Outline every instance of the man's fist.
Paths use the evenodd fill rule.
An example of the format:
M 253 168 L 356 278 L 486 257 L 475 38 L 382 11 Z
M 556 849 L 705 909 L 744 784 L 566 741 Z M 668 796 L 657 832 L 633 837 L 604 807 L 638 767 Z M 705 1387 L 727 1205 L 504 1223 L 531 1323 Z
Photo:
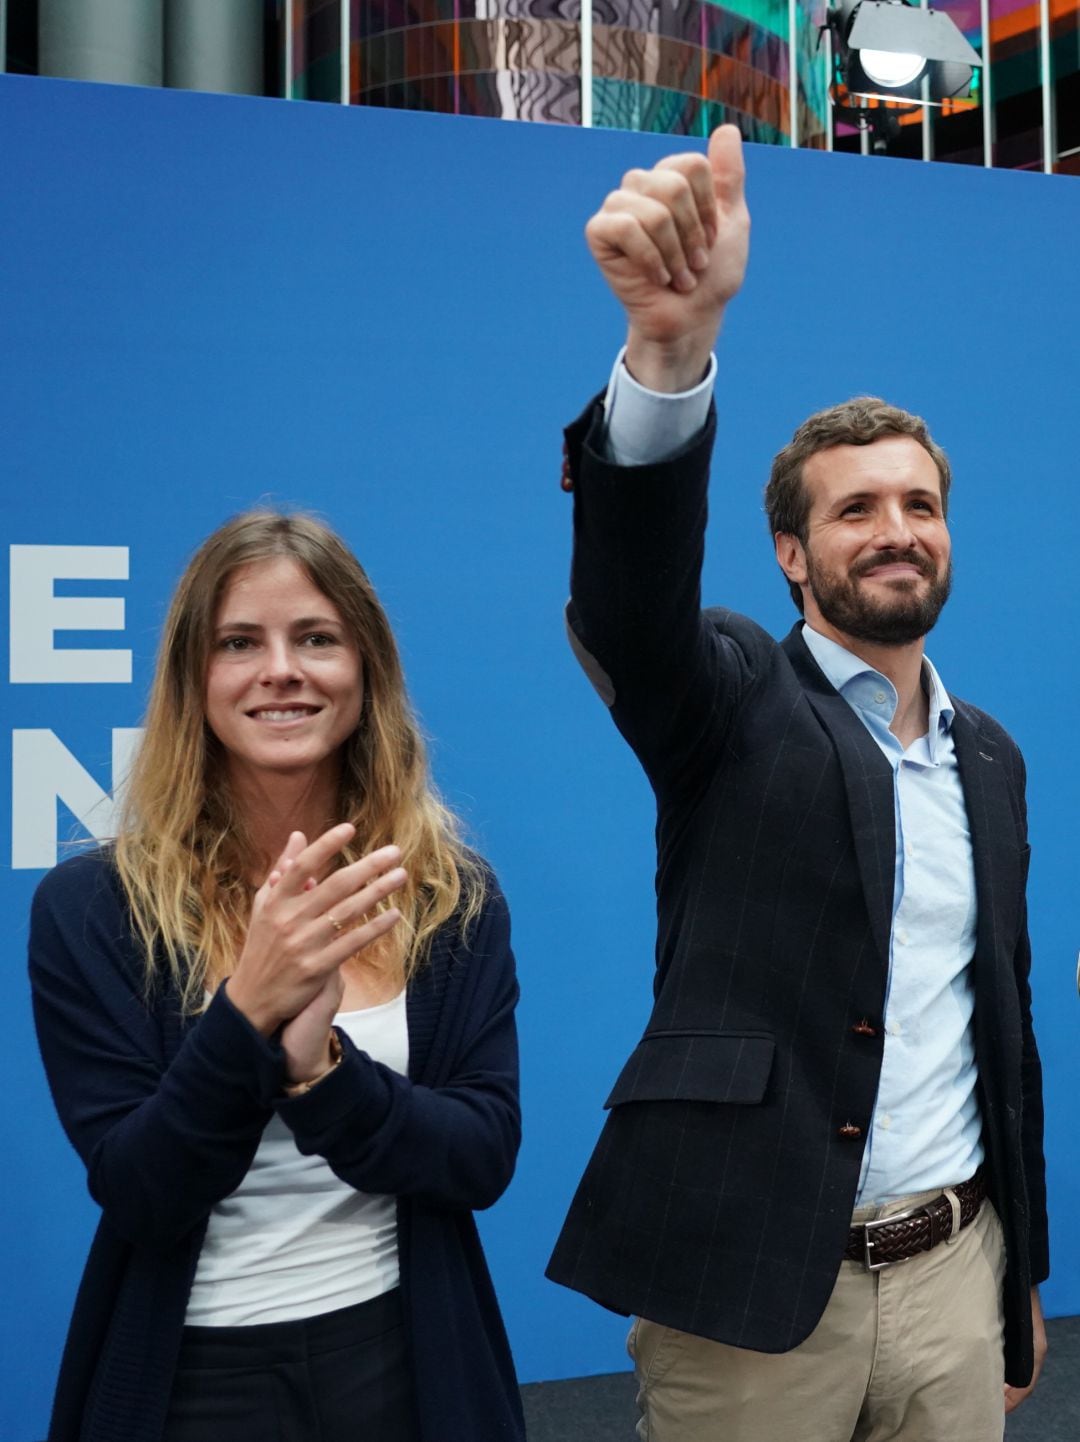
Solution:
M 639 382 L 660 390 L 684 389 L 700 380 L 720 326 L 724 308 L 741 286 L 747 262 L 750 222 L 744 194 L 744 170 L 740 132 L 727 124 L 717 129 L 710 138 L 708 156 L 684 154 L 666 158 L 649 171 L 631 170 L 586 226 L 587 243 L 612 289 L 625 308 L 629 323 L 627 365 Z

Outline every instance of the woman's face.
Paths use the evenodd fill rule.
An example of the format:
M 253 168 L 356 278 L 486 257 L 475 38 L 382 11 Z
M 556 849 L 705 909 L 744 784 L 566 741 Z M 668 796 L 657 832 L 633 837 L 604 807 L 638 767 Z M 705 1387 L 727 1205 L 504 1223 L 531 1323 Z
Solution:
M 338 611 L 294 560 L 283 556 L 240 567 L 230 578 L 217 613 L 206 680 L 205 706 L 207 723 L 226 751 L 232 772 L 314 777 L 322 770 L 333 770 L 338 750 L 358 725 L 363 697 L 363 667 L 357 648 Z

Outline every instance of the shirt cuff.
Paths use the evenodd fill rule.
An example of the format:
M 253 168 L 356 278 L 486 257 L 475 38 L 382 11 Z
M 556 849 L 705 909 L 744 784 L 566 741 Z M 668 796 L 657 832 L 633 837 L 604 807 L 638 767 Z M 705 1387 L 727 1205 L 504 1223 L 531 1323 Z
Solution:
M 625 350 L 624 346 L 616 358 L 604 402 L 606 433 L 606 458 L 620 466 L 638 466 L 658 463 L 675 455 L 694 439 L 706 424 L 717 367 L 715 355 L 711 355 L 709 366 L 703 380 L 691 390 L 672 394 L 655 392 L 642 386 L 631 375 L 624 364 Z

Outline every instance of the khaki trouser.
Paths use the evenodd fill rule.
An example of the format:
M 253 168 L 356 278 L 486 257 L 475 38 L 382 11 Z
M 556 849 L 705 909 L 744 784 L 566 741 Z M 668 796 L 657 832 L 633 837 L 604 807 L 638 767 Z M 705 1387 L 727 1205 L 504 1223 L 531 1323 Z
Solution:
M 793 1351 L 773 1355 L 732 1347 L 638 1318 L 627 1341 L 639 1383 L 639 1436 L 643 1442 L 1002 1442 L 1004 1423 L 1001 1285 L 1004 1272 L 1004 1250 L 1000 1222 L 989 1201 L 969 1227 L 930 1251 L 872 1274 L 857 1262 L 845 1260 L 826 1310 L 811 1336 Z M 890 1215 L 940 1194 L 926 1193 L 877 1208 L 859 1208 L 855 1221 Z

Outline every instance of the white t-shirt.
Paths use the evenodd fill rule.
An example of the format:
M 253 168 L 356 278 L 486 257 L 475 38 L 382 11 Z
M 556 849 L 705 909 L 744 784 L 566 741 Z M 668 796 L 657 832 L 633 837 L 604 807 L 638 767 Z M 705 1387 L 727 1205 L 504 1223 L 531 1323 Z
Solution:
M 399 1283 L 395 1197 L 358 1192 L 341 1181 L 321 1157 L 301 1155 L 286 1124 L 276 1116 L 269 1121 L 251 1165 L 239 1187 L 213 1207 L 198 1264 L 185 1319 L 187 1325 L 236 1326 L 294 1320 L 344 1308 L 385 1293 Z M 404 990 L 391 1002 L 358 1011 L 339 1013 L 334 1020 L 358 1048 L 400 1074 L 407 1074 L 409 1052 Z

